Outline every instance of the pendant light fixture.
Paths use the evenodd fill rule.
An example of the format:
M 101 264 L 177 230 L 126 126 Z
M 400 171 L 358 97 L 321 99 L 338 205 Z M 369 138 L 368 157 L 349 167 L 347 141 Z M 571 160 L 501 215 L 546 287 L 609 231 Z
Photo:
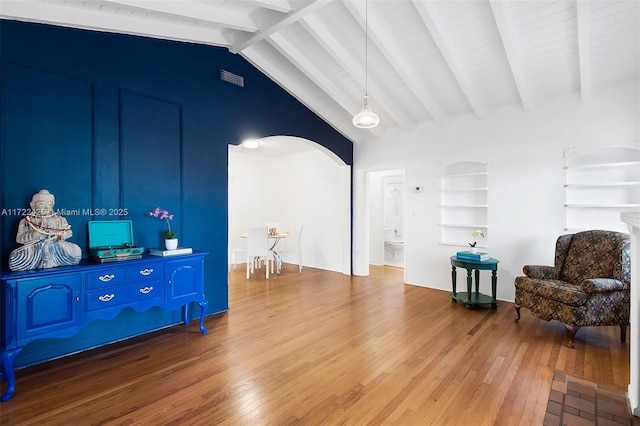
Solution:
M 363 103 L 363 106 L 360 112 L 353 117 L 352 122 L 357 128 L 374 128 L 379 124 L 380 120 L 379 116 L 372 111 L 369 105 L 368 98 L 368 72 L 367 68 L 368 62 L 368 2 L 365 0 L 365 91 Z

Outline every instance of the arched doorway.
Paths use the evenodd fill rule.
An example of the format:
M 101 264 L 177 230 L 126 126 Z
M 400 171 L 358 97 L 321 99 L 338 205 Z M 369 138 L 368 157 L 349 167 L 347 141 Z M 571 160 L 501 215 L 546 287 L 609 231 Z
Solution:
M 231 261 L 231 250 L 244 244 L 240 236 L 248 227 L 261 226 L 269 222 L 279 222 L 284 230 L 297 231 L 304 223 L 304 234 L 301 246 L 305 266 L 351 274 L 351 168 L 330 151 L 315 142 L 302 138 L 286 136 L 272 136 L 259 139 L 261 145 L 256 149 L 249 149 L 236 145 L 229 145 L 228 165 L 229 175 L 228 223 L 229 261 Z

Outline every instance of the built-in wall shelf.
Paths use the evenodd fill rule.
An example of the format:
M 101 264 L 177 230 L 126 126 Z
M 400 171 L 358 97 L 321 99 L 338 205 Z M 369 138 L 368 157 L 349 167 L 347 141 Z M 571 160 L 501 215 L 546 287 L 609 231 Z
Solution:
M 613 167 L 636 166 L 636 167 L 640 165 L 640 161 L 636 160 L 631 161 L 606 162 L 587 164 L 579 164 L 571 166 L 565 166 L 565 169 L 571 169 L 575 170 L 586 169 L 609 168 Z M 626 148 L 600 148 L 603 149 L 628 149 Z
M 640 207 L 640 204 L 565 204 L 565 207 L 572 208 L 596 208 L 617 209 L 636 208 Z
M 478 239 L 477 247 L 487 248 L 488 236 L 488 176 L 487 163 L 482 161 L 458 161 L 443 166 L 440 178 L 440 222 L 441 234 L 440 243 L 446 245 L 468 247 L 468 243 L 472 241 L 471 233 L 475 230 L 481 230 L 486 237 Z
M 464 228 L 471 229 L 471 231 L 476 230 L 474 229 L 479 229 L 483 230 L 483 232 L 487 230 L 488 229 L 488 225 L 484 224 L 451 224 L 448 223 L 444 224 L 440 224 L 441 227 Z
M 575 184 L 566 184 L 565 187 L 568 188 L 599 188 L 614 187 L 618 187 L 635 186 L 640 187 L 640 182 L 623 182 L 601 183 L 597 183 Z
M 458 189 L 442 190 L 439 192 L 458 192 L 477 191 L 486 191 L 489 189 L 485 187 L 486 188 L 462 188 Z
M 450 204 L 441 204 L 440 207 L 447 208 L 488 208 L 488 205 L 484 204 L 480 205 L 462 204 L 458 205 Z
M 442 245 L 460 247 L 467 248 L 467 250 L 470 246 L 468 245 L 470 244 L 451 241 L 442 241 L 438 244 Z M 478 244 L 477 243 L 476 248 L 481 249 L 485 249 L 489 247 L 486 245 L 482 245 Z
M 565 150 L 565 211 L 566 217 L 565 230 L 606 229 L 626 232 L 626 227 L 620 222 L 620 212 L 640 209 L 640 150 L 626 147 L 607 147 L 590 149 L 571 149 Z
M 445 178 L 458 177 L 480 176 L 488 176 L 488 172 L 484 171 L 484 172 L 480 171 L 479 172 L 457 173 L 444 173 L 440 176 Z M 460 164 L 465 162 L 459 162 L 461 163 L 451 163 L 454 164 Z M 480 164 L 485 164 L 483 163 L 477 163 Z

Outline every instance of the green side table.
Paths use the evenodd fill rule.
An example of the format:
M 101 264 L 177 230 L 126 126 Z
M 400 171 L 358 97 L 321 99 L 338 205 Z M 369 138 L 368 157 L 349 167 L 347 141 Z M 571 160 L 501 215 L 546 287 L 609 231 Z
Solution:
M 491 304 L 491 309 L 497 309 L 497 301 L 496 297 L 498 260 L 493 258 L 485 261 L 476 261 L 457 258 L 455 255 L 450 257 L 452 268 L 452 290 L 451 297 L 453 302 L 460 301 L 464 302 L 467 308 L 471 308 L 475 305 Z M 480 270 L 490 270 L 492 275 L 491 280 L 492 293 L 491 297 L 480 293 L 479 288 Z M 459 293 L 456 292 L 456 284 L 457 278 L 456 267 L 465 268 L 467 272 L 467 292 Z M 472 271 L 475 271 L 475 292 L 472 292 Z

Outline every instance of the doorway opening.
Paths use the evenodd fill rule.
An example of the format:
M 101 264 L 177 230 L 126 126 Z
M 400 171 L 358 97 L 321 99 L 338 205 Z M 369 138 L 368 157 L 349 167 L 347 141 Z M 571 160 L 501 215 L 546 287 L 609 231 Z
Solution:
M 373 265 L 384 265 L 404 268 L 405 264 L 404 237 L 405 233 L 405 170 L 388 170 L 386 171 L 370 172 L 367 179 L 368 189 L 369 242 L 369 263 Z
M 382 185 L 383 190 L 384 220 L 384 265 L 400 267 L 404 267 L 404 199 L 405 187 L 404 176 L 391 176 L 383 178 Z

